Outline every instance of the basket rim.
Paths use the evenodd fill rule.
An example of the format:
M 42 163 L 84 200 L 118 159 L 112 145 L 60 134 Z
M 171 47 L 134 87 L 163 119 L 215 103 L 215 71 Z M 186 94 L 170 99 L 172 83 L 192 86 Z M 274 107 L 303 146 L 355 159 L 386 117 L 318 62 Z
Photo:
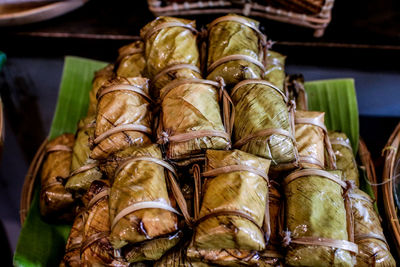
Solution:
M 21 193 L 20 206 L 20 220 L 22 226 L 30 209 L 33 196 L 34 187 L 36 179 L 45 155 L 45 148 L 48 142 L 47 137 L 40 146 L 37 151 L 31 162 L 26 175 L 23 185 Z
M 195 15 L 207 13 L 208 14 L 231 13 L 238 13 L 246 15 L 251 15 L 264 18 L 271 19 L 298 25 L 315 29 L 322 29 L 326 27 L 331 20 L 331 11 L 335 0 L 326 0 L 319 13 L 313 14 L 304 14 L 270 6 L 268 5 L 262 5 L 258 3 L 244 3 L 243 8 L 234 8 L 230 1 L 202 1 L 194 2 L 174 3 L 161 7 L 159 0 L 147 0 L 150 11 L 156 15 Z
M 386 182 L 382 187 L 383 200 L 385 213 L 389 226 L 389 230 L 391 231 L 392 235 L 391 235 L 395 242 L 397 254 L 400 255 L 400 225 L 397 214 L 396 207 L 393 194 L 393 182 L 392 178 L 394 173 L 395 162 L 398 154 L 397 151 L 400 146 L 400 122 L 396 127 L 389 139 L 385 147 L 384 155 L 385 157 L 384 162 L 384 166 L 382 178 L 382 182 Z M 392 149 L 385 149 L 390 148 Z

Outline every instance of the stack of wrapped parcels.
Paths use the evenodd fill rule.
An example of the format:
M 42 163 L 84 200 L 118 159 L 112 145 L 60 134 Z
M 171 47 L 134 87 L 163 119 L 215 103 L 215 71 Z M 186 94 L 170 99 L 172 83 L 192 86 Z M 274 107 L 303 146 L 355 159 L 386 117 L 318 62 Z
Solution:
M 371 199 L 358 188 L 358 171 L 349 140 L 343 133 L 326 131 L 323 112 L 307 111 L 301 77 L 285 77 L 285 56 L 269 49 L 266 37 L 259 29 L 259 23 L 252 19 L 232 14 L 218 18 L 209 24 L 206 31 L 198 32 L 195 21 L 170 17 L 159 17 L 145 26 L 140 33 L 142 39 L 121 48 L 116 62 L 97 72 L 93 81 L 87 118 L 81 119 L 76 135 L 65 134 L 49 142 L 42 171 L 41 214 L 51 220 L 74 220 L 61 266 L 346 266 L 395 266 Z

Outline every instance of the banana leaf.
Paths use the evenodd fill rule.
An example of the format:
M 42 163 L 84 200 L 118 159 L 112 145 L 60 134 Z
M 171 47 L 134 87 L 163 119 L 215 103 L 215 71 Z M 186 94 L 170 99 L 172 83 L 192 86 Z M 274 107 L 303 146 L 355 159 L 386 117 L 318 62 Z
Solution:
M 199 51 L 197 45 L 197 34 L 195 31 L 196 26 L 195 21 L 191 20 L 162 16 L 157 18 L 143 27 L 140 32 L 140 36 L 145 40 L 145 55 L 147 63 L 147 75 L 152 81 L 152 94 L 155 98 L 159 96 L 159 90 L 171 81 L 176 79 L 201 78 L 200 72 L 193 69 L 200 69 L 200 64 Z M 165 74 L 160 73 L 168 68 L 180 64 L 188 64 L 195 68 L 185 67 L 169 71 Z M 163 27 L 167 23 L 177 23 L 183 26 Z M 157 30 L 157 26 L 162 28 Z
M 329 179 L 316 175 L 306 175 L 287 182 L 284 187 L 286 200 L 285 209 L 286 227 L 291 233 L 292 238 L 310 237 L 321 238 L 327 238 L 348 241 L 347 222 L 345 204 L 343 198 L 343 189 L 339 184 Z M 286 264 L 293 266 L 353 266 L 352 257 L 349 251 L 337 248 L 319 245 L 306 245 L 293 243 L 288 247 L 285 259 Z M 340 171 L 330 171 L 329 173 L 337 177 L 336 179 L 341 180 L 342 176 Z
M 97 94 L 99 90 L 103 85 L 106 82 L 110 79 L 114 77 L 114 65 L 110 64 L 103 68 L 97 71 L 96 71 L 92 84 L 92 89 L 90 90 L 89 97 L 89 107 L 87 115 L 88 117 L 96 114 L 97 106 Z
M 90 155 L 92 159 L 100 160 L 106 158 L 111 154 L 124 149 L 130 146 L 143 146 L 151 143 L 150 137 L 152 125 L 152 117 L 149 99 L 140 93 L 123 89 L 123 90 L 112 91 L 100 96 L 98 104 L 96 118 L 95 141 L 95 145 Z M 105 83 L 99 91 L 106 90 L 112 86 L 125 85 L 132 85 L 139 88 L 146 94 L 148 94 L 148 78 L 116 78 Z M 110 133 L 114 128 L 129 125 L 145 128 L 144 130 L 125 130 L 114 133 Z M 109 131 L 110 135 L 103 138 L 96 143 L 96 139 Z
M 292 138 L 278 133 L 274 133 L 269 135 L 255 137 L 240 146 L 234 145 L 236 147 L 246 152 L 272 160 L 272 168 L 291 169 L 296 165 L 296 160 L 297 150 L 293 140 L 294 138 L 289 115 L 288 108 L 281 94 L 270 86 L 260 83 L 250 83 L 242 85 L 238 84 L 232 91 L 231 97 L 235 107 L 235 116 L 233 133 L 234 139 L 234 143 L 260 131 L 277 129 L 286 131 Z
M 144 56 L 144 43 L 141 41 L 136 41 L 132 43 L 122 47 L 118 50 L 119 56 L 117 60 L 116 69 L 116 76 L 128 78 L 133 77 L 145 76 L 146 62 Z
M 83 119 L 79 122 L 78 131 L 76 135 L 75 142 L 73 149 L 72 161 L 71 166 L 71 174 L 65 186 L 66 189 L 70 192 L 76 197 L 80 196 L 86 192 L 93 181 L 98 180 L 102 178 L 102 174 L 97 166 L 97 162 L 89 157 L 91 150 L 90 140 L 94 139 L 95 124 L 95 120 L 94 116 L 90 116 Z M 85 167 L 90 167 L 86 170 Z
M 328 130 L 335 131 L 339 131 L 345 133 L 350 140 L 353 150 L 354 155 L 356 155 L 358 151 L 359 135 L 359 126 L 357 102 L 354 83 L 354 79 L 333 79 L 331 80 L 323 80 L 306 82 L 305 87 L 308 97 L 308 102 L 309 110 L 326 112 L 325 123 Z
M 299 155 L 299 163 L 301 167 L 306 168 L 315 168 L 324 169 L 325 163 L 325 134 L 324 130 L 320 127 L 310 123 L 298 123 L 296 120 L 295 127 L 295 135 L 297 147 Z M 306 111 L 302 111 L 298 110 L 295 115 L 296 119 L 307 119 L 316 121 L 319 125 L 324 125 L 324 118 L 325 114 L 324 112 Z
M 174 249 L 170 251 L 166 254 L 160 259 L 158 261 L 154 262 L 154 267 L 210 267 L 215 265 L 210 265 L 204 262 L 198 261 L 192 261 L 186 257 L 186 250 L 183 248 L 177 248 L 179 249 Z
M 162 135 L 172 136 L 182 134 L 188 134 L 199 131 L 217 131 L 226 135 L 226 131 L 222 122 L 218 100 L 218 91 L 211 85 L 193 81 L 181 84 L 173 82 L 161 90 L 161 95 L 164 95 L 161 102 L 162 112 L 161 118 L 163 131 Z M 181 160 L 186 158 L 190 158 L 201 153 L 207 149 L 225 149 L 229 147 L 230 143 L 229 137 L 211 136 L 204 136 L 178 142 L 168 142 L 166 149 L 167 158 L 175 160 Z
M 61 220 L 72 221 L 74 214 L 74 200 L 72 195 L 65 189 L 64 184 L 69 175 L 72 157 L 72 152 L 70 151 L 57 150 L 48 152 L 42 167 L 41 176 L 40 210 L 42 215 L 49 220 Z M 71 134 L 63 134 L 50 141 L 46 146 L 46 150 L 54 149 L 58 146 L 64 146 L 72 150 L 72 147 L 74 143 L 74 136 Z
M 384 236 L 380 221 L 378 216 L 374 209 L 373 202 L 371 198 L 365 193 L 359 189 L 355 189 L 350 195 L 352 206 L 352 210 L 354 222 L 354 227 L 355 241 L 358 245 L 359 251 L 356 258 L 357 262 L 355 266 L 360 267 L 364 266 L 389 267 L 396 266 L 396 262 L 390 253 L 389 247 Z
M 14 265 L 27 267 L 40 266 L 57 266 L 62 258 L 67 238 L 71 228 L 70 224 L 50 224 L 44 221 L 40 215 L 39 204 L 40 183 L 36 183 L 32 203 L 25 221 L 22 227 L 14 257 Z M 89 98 L 88 96 L 91 89 L 94 72 L 104 67 L 107 63 L 74 57 L 66 57 L 64 67 L 56 111 L 54 117 L 49 136 L 50 140 L 64 133 L 75 133 L 78 121 L 86 115 L 88 108 Z
M 264 47 L 265 37 L 258 30 L 259 26 L 259 22 L 246 17 L 231 14 L 217 19 L 208 26 L 208 38 L 207 79 L 216 80 L 218 76 L 223 78 L 228 87 L 233 86 L 242 80 L 251 79 L 259 79 L 263 78 L 265 62 Z M 230 60 L 224 63 L 218 64 L 218 61 L 228 56 L 233 56 L 236 55 L 247 56 L 254 60 L 260 62 L 261 66 L 258 66 L 248 60 L 243 59 L 237 60 Z M 234 21 L 236 19 L 243 20 L 246 24 L 242 22 Z M 217 21 L 222 20 L 221 23 Z M 227 18 L 233 18 L 227 20 Z
M 169 235 L 164 236 L 151 240 L 142 242 L 138 244 L 128 245 L 123 248 L 123 253 L 124 257 L 128 262 L 133 263 L 152 260 L 153 261 L 158 260 L 169 250 L 178 244 L 181 239 L 182 239 L 183 235 L 182 231 L 178 230 L 177 232 Z
M 206 172 L 223 168 L 255 168 L 257 172 L 245 171 L 227 171 L 205 180 L 202 187 L 201 204 L 192 242 L 187 252 L 190 259 L 199 260 L 203 258 L 207 261 L 219 264 L 219 261 L 229 264 L 237 261 L 250 259 L 252 251 L 259 251 L 265 249 L 265 243 L 264 234 L 269 235 L 263 231 L 268 231 L 269 222 L 265 221 L 268 196 L 268 184 L 259 173 L 268 173 L 270 161 L 238 150 L 229 151 L 207 150 L 206 155 Z M 238 257 L 232 257 L 229 249 Z
M 286 56 L 283 55 L 277 52 L 268 49 L 267 54 L 267 64 L 263 79 L 266 80 L 277 87 L 278 88 L 283 92 L 284 91 L 285 73 L 285 64 Z
M 153 162 L 142 160 L 130 162 L 122 167 L 120 171 L 116 172 L 110 195 L 110 220 L 114 226 L 111 230 L 110 239 L 114 248 L 118 249 L 130 243 L 138 243 L 146 240 L 150 240 L 174 232 L 178 230 L 178 223 L 176 214 L 164 209 L 152 208 L 147 208 L 134 211 L 114 222 L 118 214 L 126 208 L 136 203 L 151 201 L 171 206 L 171 201 L 168 193 L 166 179 L 164 172 L 164 168 Z M 134 157 L 150 157 L 158 159 L 162 159 L 161 151 L 157 145 L 152 145 L 139 149 L 130 156 Z
M 81 245 L 83 238 L 83 232 L 85 221 L 84 211 L 81 211 L 75 218 L 70 232 L 68 238 L 67 243 L 65 249 L 65 254 L 61 263 L 60 266 L 66 266 L 77 267 L 81 266 L 81 262 L 80 251 Z
M 86 212 L 85 216 L 86 218 L 83 230 L 83 235 L 82 246 L 80 250 L 81 254 L 81 260 L 82 266 L 128 266 L 129 264 L 123 261 L 121 257 L 117 258 L 118 252 L 114 250 L 108 238 L 108 235 L 110 230 L 109 207 L 108 195 L 103 196 L 93 203 L 92 199 L 103 192 L 107 192 L 109 190 L 109 186 L 107 182 L 99 181 L 94 181 L 85 195 L 82 200 L 86 207 Z
M 353 181 L 358 188 L 359 184 L 359 176 L 357 164 L 355 160 L 350 141 L 347 137 L 345 133 L 335 132 L 329 132 L 329 137 L 331 141 L 332 147 L 336 157 L 336 164 L 338 169 L 343 171 L 345 181 L 346 180 Z

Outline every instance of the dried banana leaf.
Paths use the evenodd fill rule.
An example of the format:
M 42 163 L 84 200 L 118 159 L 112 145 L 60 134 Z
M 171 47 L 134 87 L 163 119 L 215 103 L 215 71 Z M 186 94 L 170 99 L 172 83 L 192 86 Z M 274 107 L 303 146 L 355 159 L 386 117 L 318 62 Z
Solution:
M 158 97 L 160 89 L 171 81 L 176 79 L 201 78 L 199 51 L 197 45 L 197 34 L 195 21 L 171 17 L 165 17 L 161 16 L 149 23 L 141 29 L 140 34 L 145 41 L 145 54 L 147 62 L 147 73 L 152 82 L 153 96 Z M 173 66 L 177 66 L 175 69 Z
M 284 217 L 283 202 L 283 198 L 281 193 L 279 184 L 275 181 L 270 181 L 269 194 L 269 205 L 270 227 L 270 238 L 265 250 L 259 253 L 264 257 L 266 261 L 269 261 L 271 266 L 279 266 L 282 264 L 283 256 L 284 255 L 281 250 L 281 233 L 283 229 Z
M 338 169 L 343 171 L 345 181 L 346 180 L 353 181 L 358 188 L 359 184 L 359 175 L 357 165 L 354 156 L 351 143 L 345 133 L 335 132 L 329 132 L 329 136 L 332 146 L 334 152 L 336 157 L 336 164 Z
M 95 145 L 91 153 L 90 157 L 97 160 L 106 158 L 111 154 L 131 146 L 143 146 L 151 143 L 149 135 L 151 135 L 152 121 L 150 106 L 150 100 L 144 95 L 148 95 L 148 78 L 116 78 L 104 84 L 100 92 L 96 118 L 96 126 L 94 143 Z M 125 127 L 134 127 L 134 130 L 122 129 Z M 127 86 L 135 91 L 129 90 L 125 88 Z M 113 88 L 117 90 L 111 91 L 105 91 Z M 118 129 L 120 131 L 112 132 Z
M 118 254 L 118 251 L 114 250 L 108 238 L 109 230 L 110 232 L 109 207 L 109 186 L 107 182 L 99 181 L 94 181 L 85 195 L 82 200 L 85 204 L 87 210 L 86 219 L 83 231 L 83 237 L 81 251 L 81 260 L 82 266 L 128 266 L 129 264 L 123 261 L 121 257 L 117 258 Z
M 225 173 L 219 174 L 215 177 L 205 180 L 202 188 L 203 194 L 199 216 L 193 239 L 193 250 L 200 249 L 211 249 L 217 251 L 223 249 L 262 250 L 265 248 L 264 232 L 269 222 L 265 222 L 266 208 L 266 203 L 268 199 L 268 185 L 265 179 L 254 171 L 239 171 L 231 170 Z M 270 161 L 238 150 L 228 151 L 207 150 L 206 155 L 206 172 L 225 167 L 228 168 L 246 166 L 244 167 L 255 169 L 260 173 L 267 174 L 269 169 Z
M 289 99 L 295 101 L 297 110 L 308 110 L 308 101 L 307 94 L 304 87 L 304 79 L 303 75 L 299 74 L 295 74 L 291 75 L 288 75 L 285 80 L 285 89 L 286 93 L 289 97 Z
M 110 220 L 112 224 L 110 239 L 115 249 L 122 247 L 129 243 L 137 243 L 148 240 L 174 232 L 178 230 L 177 217 L 173 212 L 164 209 L 156 208 L 148 208 L 137 210 L 126 215 L 119 220 L 115 221 L 115 218 L 123 211 L 134 204 L 144 202 L 160 203 L 160 205 L 171 206 L 171 202 L 168 192 L 164 168 L 153 162 L 146 160 L 141 160 L 137 161 L 131 161 L 125 165 L 121 165 L 121 170 L 116 172 L 110 195 Z M 132 157 L 149 157 L 161 160 L 162 156 L 161 151 L 157 145 L 152 145 L 139 149 L 134 153 L 132 153 Z
M 69 176 L 72 157 L 72 147 L 74 143 L 74 135 L 70 134 L 63 134 L 49 142 L 46 147 L 47 157 L 42 166 L 41 179 L 40 206 L 40 213 L 48 219 L 73 220 L 73 212 L 74 200 L 71 194 L 67 192 L 64 186 L 65 179 Z
M 90 116 L 85 118 L 79 122 L 78 131 L 76 135 L 75 142 L 73 149 L 73 152 L 71 168 L 71 173 L 65 186 L 66 189 L 74 194 L 75 197 L 84 194 L 88 189 L 90 185 L 94 180 L 98 180 L 102 178 L 102 174 L 99 169 L 97 161 L 94 160 L 89 157 L 91 150 L 90 140 L 94 139 L 95 124 L 95 120 L 94 116 Z
M 292 241 L 297 238 L 313 237 L 316 238 L 327 238 L 337 240 L 348 240 L 347 219 L 342 187 L 338 183 L 319 174 L 306 174 L 311 170 L 307 169 L 302 171 L 298 171 L 290 175 L 284 180 L 285 184 L 284 188 L 286 200 L 286 205 L 285 210 L 286 216 L 286 227 L 291 233 Z M 286 264 L 293 266 L 353 266 L 352 256 L 349 251 L 343 249 L 320 245 L 307 245 L 292 243 L 288 247 L 285 259 Z M 321 170 L 315 170 L 324 173 L 328 173 L 334 176 L 336 180 L 341 180 L 341 172 L 337 171 L 326 172 Z M 299 175 L 298 179 L 291 179 L 294 175 Z
M 108 65 L 102 69 L 96 72 L 95 73 L 92 84 L 92 88 L 89 93 L 89 107 L 88 111 L 87 116 L 92 116 L 96 114 L 97 104 L 97 94 L 99 90 L 103 85 L 106 82 L 114 76 L 114 71 L 113 73 L 114 65 L 110 64 Z
M 355 189 L 350 195 L 352 206 L 352 210 L 354 221 L 354 227 L 355 241 L 358 245 L 359 249 L 359 253 L 357 255 L 357 262 L 355 266 L 359 267 L 366 266 L 387 267 L 396 266 L 396 262 L 390 253 L 389 247 L 384 236 L 380 221 L 378 216 L 374 210 L 372 199 L 365 193 L 359 189 Z
M 208 40 L 207 79 L 214 80 L 218 77 L 222 77 L 228 86 L 233 86 L 240 81 L 248 79 L 261 79 L 265 71 L 265 61 L 264 56 L 265 36 L 258 30 L 259 26 L 259 22 L 252 19 L 241 16 L 232 14 L 219 18 L 212 22 L 208 27 Z M 241 59 L 235 59 L 238 55 Z
M 154 263 L 154 267 L 210 267 L 215 265 L 210 265 L 204 262 L 198 261 L 192 261 L 186 257 L 186 250 L 182 248 L 178 248 L 180 249 L 174 249 L 169 252 L 162 257 L 162 258 Z
M 123 249 L 124 258 L 131 263 L 143 261 L 147 261 L 152 260 L 152 261 L 159 260 L 166 252 L 172 248 L 177 245 L 183 236 L 182 231 L 178 230 L 176 233 L 151 240 L 147 241 L 137 244 L 125 246 Z
M 207 133 L 200 137 L 187 138 L 180 141 L 176 141 L 170 140 L 167 145 L 166 151 L 168 159 L 179 160 L 191 158 L 195 155 L 201 153 L 207 149 L 225 149 L 229 147 L 230 143 L 229 136 L 226 132 L 221 118 L 220 109 L 218 102 L 218 93 L 215 87 L 209 84 L 202 82 L 204 80 L 194 80 L 183 83 L 182 81 L 172 82 L 161 90 L 162 100 L 162 116 L 161 116 L 163 132 L 160 137 L 163 142 L 165 137 L 171 140 L 174 136 L 195 134 L 202 131 L 207 132 L 218 132 L 218 134 Z
M 317 125 L 325 127 L 324 120 L 325 112 L 308 111 L 304 111 L 298 110 L 295 115 L 295 135 L 299 157 L 299 163 L 302 168 L 315 168 L 324 169 L 325 165 L 325 133 L 324 129 Z
M 117 60 L 116 72 L 116 76 L 128 78 L 131 77 L 136 77 L 145 76 L 145 73 L 144 73 L 146 65 L 146 61 L 144 57 L 144 43 L 141 41 L 136 41 L 132 43 L 122 47 L 118 50 L 119 56 Z
M 85 222 L 85 218 L 84 211 L 81 211 L 76 217 L 72 226 L 67 242 L 65 249 L 65 254 L 61 264 L 59 266 L 81 267 L 81 263 L 80 250 L 83 238 L 83 231 Z
M 234 267 L 247 266 L 270 267 L 277 266 L 281 266 L 276 256 L 280 254 L 266 252 L 262 251 L 262 252 L 244 250 L 232 249 L 210 250 L 204 249 L 198 249 L 194 250 L 193 248 L 189 247 L 188 252 L 188 257 L 192 257 L 192 261 L 196 260 L 199 262 L 205 262 L 211 264 L 205 266 L 227 266 Z
M 235 143 L 234 147 L 255 155 L 272 160 L 272 168 L 290 169 L 297 165 L 297 150 L 295 146 L 291 120 L 284 98 L 278 91 L 271 86 L 260 81 L 250 80 L 238 84 L 232 91 L 231 97 L 235 107 L 235 116 L 233 134 Z M 260 134 L 264 131 L 271 131 L 270 133 Z M 282 131 L 287 134 L 282 136 Z M 248 141 L 243 141 L 248 137 Z
M 285 73 L 285 64 L 286 56 L 274 51 L 268 49 L 267 54 L 267 60 L 266 71 L 263 78 L 267 81 L 274 85 L 278 88 L 283 92 L 284 91 Z

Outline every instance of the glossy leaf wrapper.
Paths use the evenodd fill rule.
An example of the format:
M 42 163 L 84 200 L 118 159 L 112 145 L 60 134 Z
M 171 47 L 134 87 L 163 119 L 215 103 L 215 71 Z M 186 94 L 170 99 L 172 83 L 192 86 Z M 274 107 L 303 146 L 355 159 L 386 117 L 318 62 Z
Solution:
M 359 252 L 356 258 L 357 262 L 356 267 L 372 266 L 381 267 L 393 267 L 397 265 L 391 254 L 383 232 L 379 218 L 374 209 L 372 200 L 366 193 L 356 188 L 350 195 L 352 206 L 352 210 L 354 221 L 355 242 L 358 244 Z
M 288 75 L 286 76 L 284 86 L 286 95 L 288 95 L 289 99 L 295 101 L 296 105 L 296 110 L 308 110 L 308 99 L 307 94 L 305 90 L 304 83 L 304 79 L 303 75 L 299 74 L 291 74 L 293 75 Z
M 352 147 L 348 138 L 345 133 L 335 132 L 330 132 L 329 134 L 330 142 L 331 140 L 333 150 L 336 157 L 336 162 L 337 168 L 343 171 L 345 180 L 354 181 L 355 185 L 359 187 L 359 174 L 356 161 L 355 160 L 353 152 Z
M 110 195 L 110 219 L 112 222 L 119 212 L 135 203 L 147 201 L 153 201 L 162 203 L 167 205 L 171 205 L 171 201 L 168 193 L 165 172 L 164 168 L 155 163 L 147 161 L 135 161 L 129 163 L 120 171 L 115 176 Z M 178 230 L 178 225 L 177 216 L 173 213 L 167 210 L 151 208 L 134 211 L 125 216 L 119 220 L 111 231 L 110 240 L 115 248 L 120 248 L 129 243 L 138 243 L 146 240 L 150 240 L 163 235 L 169 234 Z M 162 159 L 161 151 L 157 145 L 152 145 L 139 149 L 131 154 L 132 157 L 152 157 L 158 159 Z
M 264 74 L 264 80 L 265 80 L 271 83 L 281 90 L 283 93 L 284 89 L 284 84 L 286 75 L 285 74 L 285 64 L 286 56 L 283 55 L 277 52 L 268 49 L 267 54 L 267 62 L 266 71 Z
M 96 122 L 95 138 L 115 127 L 126 125 L 132 125 L 144 127 L 148 129 L 152 129 L 152 118 L 149 100 L 139 93 L 125 90 L 119 90 L 107 93 L 100 98 L 97 109 Z M 150 137 L 150 133 L 146 133 L 141 131 L 131 130 L 126 130 L 121 132 L 115 133 L 105 138 L 94 147 L 91 153 L 90 157 L 98 160 L 107 158 L 111 154 L 131 146 L 143 146 L 151 143 Z M 105 90 L 111 86 L 120 85 L 131 85 L 139 87 L 146 93 L 148 93 L 148 78 L 117 78 L 104 84 L 101 90 Z
M 117 61 L 116 72 L 115 70 L 117 76 L 122 77 L 129 78 L 145 76 L 146 61 L 144 55 L 144 43 L 141 41 L 136 41 L 122 47 L 118 50 L 119 54 Z
M 42 167 L 41 176 L 40 208 L 41 215 L 50 220 L 73 220 L 73 212 L 74 200 L 71 194 L 67 192 L 64 186 L 64 182 L 69 176 L 72 157 L 72 149 L 74 142 L 74 136 L 71 134 L 64 134 L 53 139 L 47 144 L 46 149 L 51 149 L 57 146 L 62 146 L 68 149 L 71 149 L 71 151 L 59 150 L 48 152 Z
M 142 242 L 138 244 L 129 245 L 123 248 L 123 253 L 126 260 L 131 263 L 143 261 L 152 261 L 159 260 L 166 252 L 172 248 L 177 245 L 182 238 L 183 234 L 180 230 L 178 232 L 151 240 Z
M 169 67 L 181 64 L 188 64 L 200 69 L 200 64 L 199 51 L 197 45 L 197 33 L 194 32 L 196 26 L 195 21 L 171 17 L 164 17 L 162 16 L 157 18 L 143 27 L 140 32 L 141 37 L 145 40 L 145 54 L 147 62 L 147 72 L 152 82 L 153 91 L 151 95 L 158 97 L 160 89 L 170 82 L 177 79 L 197 78 L 201 78 L 201 74 L 189 68 L 181 68 L 171 71 L 161 76 L 154 82 L 154 78 L 162 71 Z M 165 23 L 180 23 L 187 26 L 164 27 L 150 35 L 155 27 L 159 27 Z
M 113 71 L 114 69 L 114 64 L 110 64 L 108 65 L 102 69 L 96 72 L 95 73 L 92 84 L 92 88 L 90 92 L 89 93 L 89 106 L 87 116 L 92 116 L 96 114 L 97 106 L 97 94 L 99 90 L 103 85 L 105 83 L 115 75 Z
M 263 130 L 274 129 L 281 129 L 293 136 L 293 131 L 291 125 L 291 120 L 287 106 L 282 96 L 274 89 L 267 85 L 258 83 L 251 83 L 240 86 L 231 96 L 233 102 L 235 107 L 235 116 L 233 134 L 235 143 L 248 136 Z M 297 150 L 295 144 L 291 138 L 277 133 L 267 136 L 261 136 L 253 138 L 239 148 L 244 151 L 255 155 L 272 160 L 272 167 L 277 168 L 288 169 L 293 168 L 296 164 Z
M 203 193 L 199 215 L 200 222 L 196 225 L 192 244 L 188 249 L 188 257 L 197 260 L 204 259 L 214 263 L 236 261 L 246 258 L 240 255 L 250 255 L 250 251 L 259 251 L 265 248 L 264 229 L 264 224 L 266 208 L 266 203 L 268 200 L 268 185 L 265 179 L 259 175 L 249 171 L 230 171 L 211 178 L 207 178 L 202 187 Z M 206 172 L 225 167 L 239 165 L 250 167 L 267 174 L 269 169 L 270 161 L 238 150 L 228 151 L 207 150 L 206 155 Z M 252 218 L 252 221 L 241 216 L 235 215 L 217 215 L 222 211 L 228 211 L 239 212 Z M 238 256 L 233 256 L 225 251 L 230 249 Z M 215 212 L 215 216 L 211 216 L 203 220 L 200 219 Z
M 210 265 L 204 262 L 198 261 L 193 261 L 187 258 L 186 253 L 186 249 L 182 248 L 178 248 L 180 249 L 174 249 L 170 251 L 166 254 L 159 260 L 154 263 L 154 267 L 210 267 L 215 265 Z
M 164 97 L 162 101 L 162 130 L 170 136 L 206 130 L 217 131 L 225 133 L 225 129 L 222 120 L 220 112 L 220 107 L 218 101 L 218 94 L 216 88 L 211 85 L 200 83 L 193 82 L 178 85 L 169 91 Z M 167 157 L 174 160 L 180 160 L 190 158 L 197 154 L 203 153 L 205 149 L 225 149 L 229 147 L 230 143 L 230 139 L 217 136 L 205 136 L 180 142 L 169 142 L 166 149 Z M 160 93 L 163 94 L 164 87 Z
M 343 196 L 343 190 L 341 186 L 332 180 L 317 175 L 301 176 L 285 185 L 284 190 L 285 191 L 286 203 L 285 211 L 286 215 L 286 228 L 291 232 L 292 238 L 310 237 L 323 238 L 348 241 L 347 222 L 346 211 Z M 286 264 L 293 266 L 353 266 L 353 260 L 349 251 L 321 245 L 305 245 L 293 243 L 289 245 L 285 259 Z M 341 173 L 338 171 L 330 171 L 337 179 L 341 180 Z
M 297 147 L 299 155 L 299 165 L 304 168 L 315 168 L 324 169 L 325 163 L 325 134 L 324 130 L 320 127 L 314 124 L 308 123 L 298 123 L 296 120 L 295 125 L 295 135 Z M 325 112 L 308 111 L 304 111 L 298 110 L 295 115 L 296 119 L 306 119 L 315 121 L 321 125 L 325 125 L 324 122 Z
M 74 220 L 67 242 L 65 249 L 65 254 L 61 263 L 60 266 L 79 267 L 81 266 L 80 250 L 83 239 L 83 231 L 85 223 L 85 218 L 83 211 L 77 215 Z
M 107 182 L 99 181 L 94 181 L 91 185 L 88 191 L 83 198 L 83 201 L 87 209 L 85 223 L 83 231 L 83 241 L 81 251 L 81 260 L 82 266 L 128 266 L 128 263 L 123 261 L 121 257 L 117 258 L 118 252 L 114 250 L 108 238 L 109 230 L 110 232 L 109 207 L 109 196 L 105 195 L 93 203 L 89 203 L 94 197 L 102 192 L 110 190 Z
M 90 140 L 94 138 L 95 124 L 95 120 L 94 116 L 90 116 L 85 118 L 79 122 L 78 131 L 76 135 L 75 142 L 73 149 L 72 161 L 71 168 L 71 174 L 65 186 L 68 191 L 73 192 L 75 196 L 81 195 L 87 191 L 90 185 L 93 181 L 98 180 L 102 178 L 102 174 L 97 165 L 87 170 L 80 172 L 74 173 L 74 171 L 78 170 L 84 166 L 88 166 L 96 163 L 96 161 L 90 158 L 91 148 Z
M 210 68 L 212 64 L 225 57 L 235 55 L 241 55 L 248 56 L 262 63 L 264 62 L 264 48 L 262 44 L 262 39 L 256 31 L 242 23 L 235 21 L 223 21 L 213 25 L 210 29 L 210 24 L 208 27 L 208 53 L 207 66 L 209 69 L 207 78 L 211 80 L 216 80 L 218 76 L 223 78 L 228 87 L 233 86 L 240 81 L 248 79 L 261 79 L 264 73 L 263 69 L 251 62 L 243 59 L 239 60 L 231 60 L 221 64 L 212 70 Z M 259 25 L 259 22 L 252 19 L 241 16 L 230 14 L 229 16 L 245 20 L 249 24 L 258 29 Z

